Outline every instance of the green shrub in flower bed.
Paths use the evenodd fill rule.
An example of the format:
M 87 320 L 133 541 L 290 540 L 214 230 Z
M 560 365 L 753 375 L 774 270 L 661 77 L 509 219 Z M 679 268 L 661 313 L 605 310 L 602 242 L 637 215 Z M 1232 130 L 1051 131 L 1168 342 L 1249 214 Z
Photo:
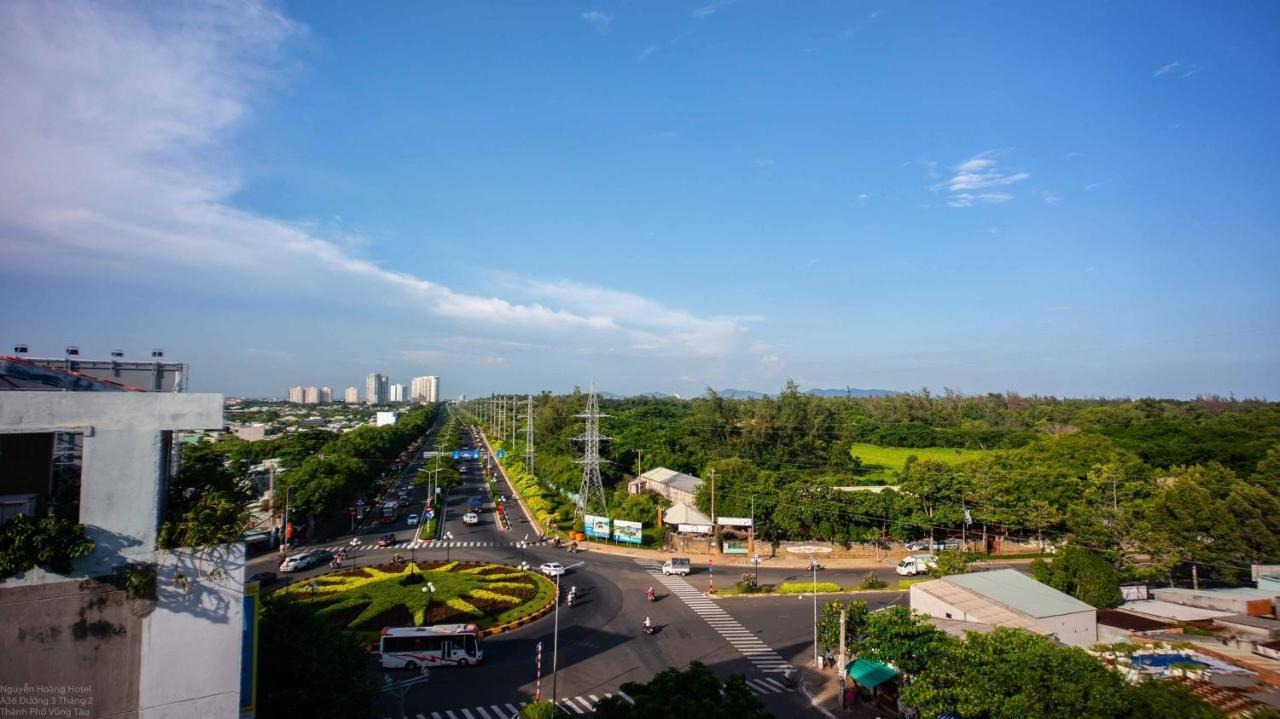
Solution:
M 841 592 L 841 587 L 837 583 L 831 582 L 820 582 L 815 585 L 810 582 L 785 582 L 776 589 L 776 593 L 789 594 L 806 594 L 814 592 Z
M 276 594 L 311 606 L 351 631 L 375 633 L 388 626 L 418 626 L 443 623 L 473 623 L 482 628 L 500 625 L 535 612 L 554 601 L 555 585 L 540 574 L 500 564 L 423 562 L 417 564 L 362 567 L 315 577 L 313 590 L 312 579 L 294 583 Z M 428 582 L 435 586 L 434 594 L 422 591 Z

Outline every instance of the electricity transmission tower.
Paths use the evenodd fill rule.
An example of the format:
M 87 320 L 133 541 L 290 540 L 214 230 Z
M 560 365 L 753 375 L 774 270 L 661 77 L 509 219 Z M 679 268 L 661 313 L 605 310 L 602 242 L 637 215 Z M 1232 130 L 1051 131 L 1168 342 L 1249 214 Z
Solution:
M 533 414 L 532 395 L 527 396 L 525 426 L 521 431 L 526 433 L 525 451 L 524 454 L 526 469 L 531 475 L 535 474 L 534 469 L 534 421 Z
M 598 399 L 592 382 L 585 412 L 575 416 L 585 418 L 585 432 L 573 439 L 584 442 L 584 456 L 575 462 L 583 464 L 583 477 L 580 489 L 577 512 L 584 515 L 590 506 L 592 498 L 598 498 L 600 509 L 607 510 L 607 504 L 602 484 L 600 465 L 604 461 L 599 456 L 600 441 L 610 439 L 599 434 L 599 418 L 608 416 L 600 413 Z

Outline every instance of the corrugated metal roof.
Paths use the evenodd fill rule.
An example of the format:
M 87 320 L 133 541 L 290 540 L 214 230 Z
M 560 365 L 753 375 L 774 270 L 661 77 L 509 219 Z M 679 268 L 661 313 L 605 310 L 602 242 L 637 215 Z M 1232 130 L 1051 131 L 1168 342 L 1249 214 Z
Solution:
M 663 519 L 666 524 L 712 525 L 712 521 L 708 517 L 689 505 L 684 503 L 676 503 L 664 511 Z
M 940 580 L 965 588 L 1000 604 L 1032 617 L 1040 618 L 1095 611 L 1094 607 L 1037 581 L 1015 570 L 1005 569 L 948 576 Z
M 1017 627 L 1036 633 L 1043 633 L 1042 629 L 1026 615 L 1013 610 L 979 593 L 946 581 L 942 579 L 913 585 L 912 590 L 927 593 L 948 605 L 964 613 L 970 621 L 994 626 Z
M 703 480 L 697 477 L 663 467 L 659 467 L 648 471 L 640 475 L 641 479 L 675 488 L 679 490 L 691 493 L 696 493 Z

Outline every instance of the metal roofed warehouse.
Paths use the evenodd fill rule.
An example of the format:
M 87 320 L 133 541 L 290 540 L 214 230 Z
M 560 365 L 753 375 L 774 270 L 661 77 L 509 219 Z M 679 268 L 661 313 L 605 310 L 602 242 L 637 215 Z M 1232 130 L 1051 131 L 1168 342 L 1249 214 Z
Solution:
M 1055 637 L 1066 645 L 1089 646 L 1097 641 L 1096 610 L 1092 606 L 1039 582 L 1016 570 L 1004 569 L 950 576 L 913 585 L 910 591 L 911 608 L 933 617 L 1000 626 L 1011 626 Z

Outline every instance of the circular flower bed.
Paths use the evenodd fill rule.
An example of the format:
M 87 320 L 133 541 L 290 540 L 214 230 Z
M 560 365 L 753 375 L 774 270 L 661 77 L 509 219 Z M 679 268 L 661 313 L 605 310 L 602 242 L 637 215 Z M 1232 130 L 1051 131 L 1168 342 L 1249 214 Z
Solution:
M 423 562 L 415 564 L 370 566 L 336 572 L 293 584 L 279 592 L 285 598 L 312 605 L 347 629 L 359 631 L 378 631 L 387 626 L 418 626 L 452 622 L 472 623 L 484 628 L 504 624 L 536 612 L 554 601 L 555 585 L 541 575 L 500 564 Z M 435 592 L 424 591 L 433 585 Z

